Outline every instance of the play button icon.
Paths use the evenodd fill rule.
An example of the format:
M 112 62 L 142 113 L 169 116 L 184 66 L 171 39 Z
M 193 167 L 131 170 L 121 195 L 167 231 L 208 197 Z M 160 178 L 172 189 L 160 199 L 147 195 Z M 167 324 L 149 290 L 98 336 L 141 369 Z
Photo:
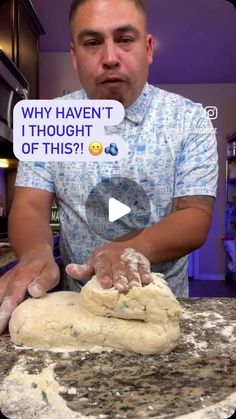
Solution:
M 114 222 L 126 215 L 130 213 L 131 209 L 126 205 L 114 198 L 110 198 L 109 201 L 109 221 L 113 223 Z
M 87 199 L 85 208 L 87 223 L 94 233 L 109 241 L 116 240 L 122 240 L 122 237 L 130 233 L 134 236 L 138 234 L 148 225 L 151 211 L 149 199 L 144 189 L 134 181 L 130 179 L 121 177 L 112 177 L 110 178 L 105 178 L 92 189 Z

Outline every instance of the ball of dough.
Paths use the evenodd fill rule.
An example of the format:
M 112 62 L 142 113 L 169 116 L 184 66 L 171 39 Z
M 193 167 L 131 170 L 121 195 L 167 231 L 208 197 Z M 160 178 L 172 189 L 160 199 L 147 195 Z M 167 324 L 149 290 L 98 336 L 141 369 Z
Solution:
M 34 348 L 60 351 L 69 350 L 88 350 L 92 352 L 100 352 L 104 350 L 127 350 L 143 354 L 164 353 L 170 352 L 178 343 L 180 336 L 179 322 L 181 309 L 179 303 L 160 274 L 152 274 L 154 282 L 146 286 L 133 288 L 126 294 L 121 294 L 113 288 L 109 289 L 103 289 L 94 276 L 85 286 L 80 293 L 66 291 L 62 292 L 49 293 L 38 299 L 30 298 L 23 302 L 14 310 L 9 326 L 11 338 L 15 344 Z

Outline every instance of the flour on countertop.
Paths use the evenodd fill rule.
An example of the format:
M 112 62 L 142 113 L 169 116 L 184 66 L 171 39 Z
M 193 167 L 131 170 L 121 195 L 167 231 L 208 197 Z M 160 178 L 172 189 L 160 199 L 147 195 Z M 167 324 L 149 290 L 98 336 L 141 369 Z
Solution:
M 197 356 L 201 356 L 207 351 L 214 348 L 213 342 L 208 337 L 208 333 L 212 333 L 213 329 L 215 336 L 217 333 L 218 341 L 218 349 L 223 353 L 225 349 L 225 341 L 228 341 L 232 346 L 236 347 L 236 321 L 232 321 L 232 323 L 230 326 L 223 316 L 218 313 L 211 312 L 206 311 L 199 313 L 189 313 L 187 309 L 183 309 L 181 315 L 182 321 L 186 322 L 189 328 L 188 333 L 182 334 L 182 342 L 186 344 L 191 347 L 191 354 Z M 199 326 L 198 330 L 196 330 L 195 323 L 197 322 Z M 202 337 L 199 340 L 199 334 Z
M 30 375 L 26 368 L 26 359 L 23 358 L 15 365 L 10 373 L 5 379 L 0 389 L 0 406 L 2 411 L 5 416 L 11 419 L 22 419 L 22 412 L 24 412 L 24 419 L 32 419 L 33 417 L 37 417 L 37 419 L 83 419 L 85 416 L 81 414 L 74 412 L 67 407 L 65 400 L 61 397 L 59 393 L 66 392 L 69 394 L 75 394 L 76 390 L 74 387 L 67 389 L 59 385 L 57 381 L 55 380 L 53 370 L 55 363 L 50 363 L 39 373 Z M 86 417 L 90 419 L 95 419 L 95 417 L 90 415 Z M 8 403 L 10 399 L 12 403 Z

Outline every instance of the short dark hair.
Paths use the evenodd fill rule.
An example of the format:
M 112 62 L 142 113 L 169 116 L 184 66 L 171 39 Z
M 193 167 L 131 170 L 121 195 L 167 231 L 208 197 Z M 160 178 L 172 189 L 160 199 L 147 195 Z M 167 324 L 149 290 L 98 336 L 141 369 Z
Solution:
M 73 0 L 70 8 L 69 15 L 69 19 L 70 25 L 72 21 L 77 10 L 81 5 L 87 1 L 88 0 Z M 138 9 L 140 9 L 146 16 L 146 13 L 145 0 L 131 0 L 129 1 L 133 1 Z

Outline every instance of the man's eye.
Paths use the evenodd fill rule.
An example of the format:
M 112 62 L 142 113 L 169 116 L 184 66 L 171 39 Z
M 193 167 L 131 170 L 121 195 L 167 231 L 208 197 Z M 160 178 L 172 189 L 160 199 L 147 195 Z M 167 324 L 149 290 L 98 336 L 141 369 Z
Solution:
M 133 38 L 129 37 L 123 37 L 119 39 L 119 42 L 125 44 L 127 44 L 133 42 Z
M 88 40 L 84 42 L 84 45 L 89 47 L 93 47 L 98 45 L 101 43 L 97 40 L 93 39 L 89 40 Z

